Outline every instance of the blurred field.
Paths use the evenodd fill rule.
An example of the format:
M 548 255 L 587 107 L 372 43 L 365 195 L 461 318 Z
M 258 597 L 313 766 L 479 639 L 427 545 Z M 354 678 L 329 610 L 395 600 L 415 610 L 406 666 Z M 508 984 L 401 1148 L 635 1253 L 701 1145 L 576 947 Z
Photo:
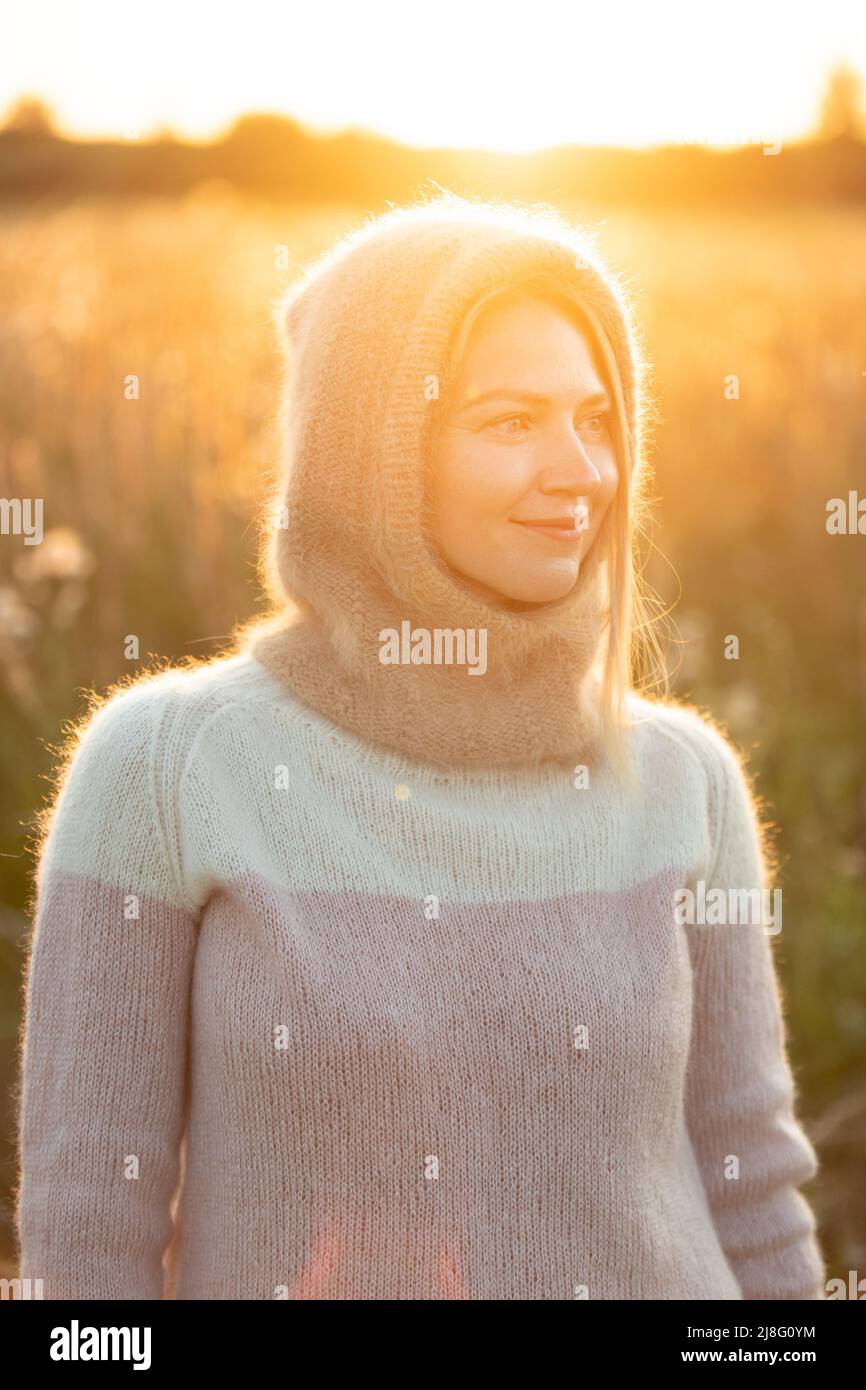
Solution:
M 866 536 L 829 536 L 825 530 L 826 502 L 866 483 L 866 213 L 844 210 L 680 215 L 573 210 L 599 231 L 600 245 L 631 280 L 651 353 L 662 420 L 656 433 L 657 522 L 647 577 L 670 605 L 683 643 L 670 651 L 676 686 L 720 716 L 747 752 L 778 834 L 785 926 L 777 943 L 801 1113 L 821 1155 L 824 1171 L 812 1190 L 832 1276 L 866 1267 L 866 1074 Z M 276 455 L 274 425 L 280 371 L 270 324 L 270 303 L 307 257 L 358 218 L 358 210 L 257 203 L 205 187 L 181 202 L 93 200 L 59 207 L 23 205 L 0 212 L 0 496 L 44 497 L 46 538 L 40 547 L 0 536 L 0 776 L 4 787 L 0 844 L 0 1082 L 10 1087 L 31 866 L 25 843 L 27 820 L 42 797 L 62 723 L 82 710 L 82 691 L 128 674 L 124 638 L 138 633 L 143 658 L 208 654 L 255 605 L 255 521 Z M 12 1116 L 8 1098 L 0 1246 L 11 1242 Z M 723 638 L 739 635 L 740 660 L 724 660 Z M 738 375 L 740 400 L 725 400 L 725 377 Z M 124 381 L 139 376 L 140 399 L 125 400 Z M 275 269 L 279 246 L 288 246 L 289 269 Z

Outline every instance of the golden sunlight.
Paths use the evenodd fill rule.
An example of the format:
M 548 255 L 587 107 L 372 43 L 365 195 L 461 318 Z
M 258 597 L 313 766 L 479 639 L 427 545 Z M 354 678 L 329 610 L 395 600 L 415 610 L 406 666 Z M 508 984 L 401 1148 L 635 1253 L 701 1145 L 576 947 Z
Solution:
M 243 25 L 235 7 L 189 7 L 153 0 L 146 12 L 87 1 L 62 8 L 36 0 L 18 14 L 0 81 L 0 108 L 30 90 L 53 106 L 60 122 L 73 135 L 143 137 L 166 127 L 188 138 L 212 138 L 246 110 L 285 113 L 322 132 L 358 126 L 410 144 L 524 151 L 563 144 L 645 145 L 675 143 L 725 145 L 795 139 L 812 127 L 827 69 L 843 59 L 866 70 L 866 24 L 862 6 L 833 0 L 821 6 L 822 26 L 796 25 L 780 4 L 756 6 L 736 0 L 721 9 L 667 0 L 644 7 L 616 0 L 599 6 L 569 7 L 542 0 L 528 8 L 468 5 L 446 0 L 432 8 L 381 1 L 358 8 L 331 2 L 289 9 L 275 0 L 252 0 L 243 6 Z M 327 53 L 327 63 L 309 61 L 310 53 Z

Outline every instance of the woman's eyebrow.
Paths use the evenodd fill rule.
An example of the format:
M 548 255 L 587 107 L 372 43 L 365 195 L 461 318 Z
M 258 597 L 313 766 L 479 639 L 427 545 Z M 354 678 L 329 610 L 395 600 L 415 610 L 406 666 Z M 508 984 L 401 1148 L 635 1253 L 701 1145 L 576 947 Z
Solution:
M 498 387 L 485 392 L 468 396 L 456 407 L 461 411 L 484 403 L 491 400 L 518 400 L 533 404 L 548 405 L 553 398 L 543 393 L 529 391 L 521 388 Z M 580 402 L 583 407 L 596 406 L 610 409 L 611 403 L 607 391 L 593 393 Z

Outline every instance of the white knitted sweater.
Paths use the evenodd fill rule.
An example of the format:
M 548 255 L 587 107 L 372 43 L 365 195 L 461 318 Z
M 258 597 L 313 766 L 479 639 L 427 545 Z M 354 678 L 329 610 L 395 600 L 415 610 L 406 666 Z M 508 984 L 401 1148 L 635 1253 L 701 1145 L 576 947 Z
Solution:
M 630 699 L 640 795 L 622 792 L 604 765 L 588 787 L 576 786 L 572 768 L 449 775 L 373 749 L 292 700 L 257 661 L 244 654 L 145 680 L 115 695 L 91 721 L 65 781 L 41 860 L 24 1032 L 19 1219 L 23 1277 L 43 1278 L 45 1298 L 624 1299 L 823 1298 L 824 1273 L 812 1211 L 797 1187 L 816 1171 L 816 1156 L 797 1120 L 769 932 L 763 925 L 676 925 L 674 892 L 696 880 L 730 889 L 762 886 L 765 872 L 753 799 L 733 748 L 694 710 Z

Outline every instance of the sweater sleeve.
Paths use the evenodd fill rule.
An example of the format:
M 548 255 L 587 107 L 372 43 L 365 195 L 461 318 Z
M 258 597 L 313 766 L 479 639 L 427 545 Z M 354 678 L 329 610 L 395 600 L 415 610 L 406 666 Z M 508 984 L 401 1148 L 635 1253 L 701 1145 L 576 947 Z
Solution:
M 786 1033 L 771 943 L 778 920 L 771 891 L 759 913 L 728 911 L 724 924 L 686 925 L 693 975 L 693 1021 L 686 1089 L 687 1122 L 719 1240 L 745 1299 L 824 1299 L 825 1270 L 817 1241 L 815 1217 L 798 1187 L 818 1171 L 817 1155 L 795 1116 L 795 1085 L 786 1054 Z M 756 805 L 737 754 L 716 729 L 709 730 L 715 754 L 715 857 L 706 882 L 706 890 L 745 890 L 769 888 L 763 841 Z M 738 1159 L 738 1176 L 732 1176 L 731 1157 Z
M 158 683 L 143 682 L 111 697 L 85 727 L 54 804 L 37 868 L 35 917 L 27 966 L 20 1050 L 19 1185 L 16 1211 L 22 1278 L 41 1279 L 45 1299 L 163 1299 L 162 1258 L 173 1230 L 170 1206 L 179 1176 L 179 1148 L 185 1117 L 189 986 L 198 914 L 183 892 L 178 828 L 166 772 L 165 716 L 170 705 Z

